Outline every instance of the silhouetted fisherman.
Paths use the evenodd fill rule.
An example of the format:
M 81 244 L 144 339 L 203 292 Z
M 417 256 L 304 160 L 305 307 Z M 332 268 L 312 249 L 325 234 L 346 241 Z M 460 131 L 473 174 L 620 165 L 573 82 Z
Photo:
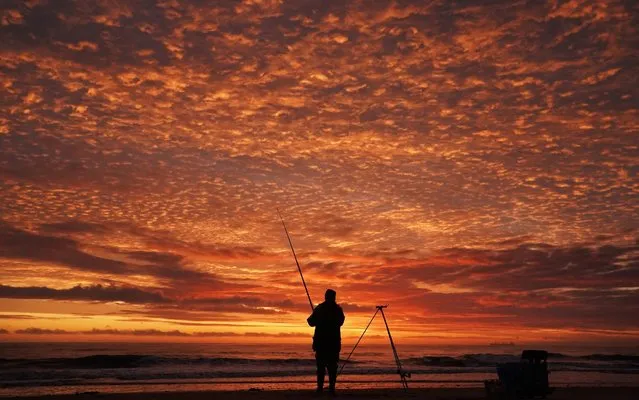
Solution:
M 324 383 L 325 373 L 325 368 L 328 372 L 329 378 L 329 389 L 331 393 L 335 393 L 335 386 L 337 374 L 337 368 L 341 346 L 341 340 L 340 327 L 343 325 L 345 318 L 342 308 L 336 303 L 336 292 L 331 289 L 327 289 L 325 293 L 325 301 L 317 306 L 307 321 L 310 326 L 315 327 L 315 331 L 313 339 L 313 349 L 315 353 L 317 365 L 317 392 L 322 392 Z

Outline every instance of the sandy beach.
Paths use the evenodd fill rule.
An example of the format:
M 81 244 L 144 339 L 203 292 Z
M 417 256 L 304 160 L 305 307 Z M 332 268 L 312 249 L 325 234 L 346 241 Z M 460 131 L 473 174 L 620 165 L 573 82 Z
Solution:
M 28 397 L 14 397 L 14 399 L 71 400 L 90 400 L 94 399 L 115 400 L 168 400 L 172 399 L 195 400 L 259 400 L 331 398 L 328 394 L 318 395 L 310 390 L 296 391 L 210 391 L 188 392 L 138 393 L 114 394 L 92 393 L 81 393 L 69 395 L 59 395 Z M 338 392 L 337 398 L 364 400 L 403 398 L 434 400 L 459 399 L 457 400 L 485 399 L 484 389 L 432 388 L 434 389 L 415 389 L 404 392 L 400 390 L 346 390 Z M 633 400 L 639 398 L 639 387 L 591 387 L 593 388 L 581 387 L 577 388 L 557 388 L 548 398 L 552 400 L 593 400 L 598 399 Z

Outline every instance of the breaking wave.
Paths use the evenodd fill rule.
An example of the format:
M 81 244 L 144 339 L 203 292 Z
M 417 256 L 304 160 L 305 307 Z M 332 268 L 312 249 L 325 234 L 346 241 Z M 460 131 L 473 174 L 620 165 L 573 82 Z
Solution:
M 577 356 L 572 356 L 559 353 L 548 353 L 548 366 L 550 371 L 591 371 L 611 373 L 639 373 L 639 356 L 634 355 L 614 354 L 610 355 L 596 354 Z M 517 362 L 521 359 L 518 355 L 481 353 L 483 354 L 466 354 L 458 357 L 446 356 L 426 356 L 408 359 L 407 363 L 411 365 L 433 367 L 467 369 L 475 372 L 482 371 L 486 368 L 494 368 L 498 363 Z

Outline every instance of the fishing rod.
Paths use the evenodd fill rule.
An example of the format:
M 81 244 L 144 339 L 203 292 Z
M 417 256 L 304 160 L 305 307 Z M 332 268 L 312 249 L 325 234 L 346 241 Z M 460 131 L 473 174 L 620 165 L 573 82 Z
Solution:
M 305 289 L 312 312 L 314 311 L 314 308 L 309 292 L 303 276 L 302 271 L 295 252 L 292 242 L 284 221 L 278 208 L 276 208 L 278 214 L 280 218 L 282 223 L 293 255 L 300 275 L 301 279 Z

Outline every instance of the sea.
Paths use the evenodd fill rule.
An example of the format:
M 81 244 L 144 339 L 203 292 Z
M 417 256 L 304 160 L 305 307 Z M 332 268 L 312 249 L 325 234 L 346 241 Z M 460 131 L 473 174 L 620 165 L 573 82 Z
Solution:
M 0 396 L 23 396 L 51 394 L 148 392 L 216 390 L 270 390 L 313 389 L 315 385 L 315 359 L 309 344 L 169 343 L 24 343 L 0 342 Z M 512 344 L 497 344 L 481 346 L 441 345 L 398 345 L 397 349 L 403 370 L 410 372 L 409 388 L 440 387 L 482 387 L 484 380 L 496 379 L 496 364 L 507 362 L 518 362 L 523 348 L 549 350 L 550 386 L 639 386 L 639 347 L 565 346 L 519 346 Z M 381 343 L 369 344 L 362 343 L 355 351 L 338 377 L 338 388 L 343 389 L 401 388 L 397 368 L 390 345 Z M 346 358 L 352 347 L 345 342 L 341 358 Z

